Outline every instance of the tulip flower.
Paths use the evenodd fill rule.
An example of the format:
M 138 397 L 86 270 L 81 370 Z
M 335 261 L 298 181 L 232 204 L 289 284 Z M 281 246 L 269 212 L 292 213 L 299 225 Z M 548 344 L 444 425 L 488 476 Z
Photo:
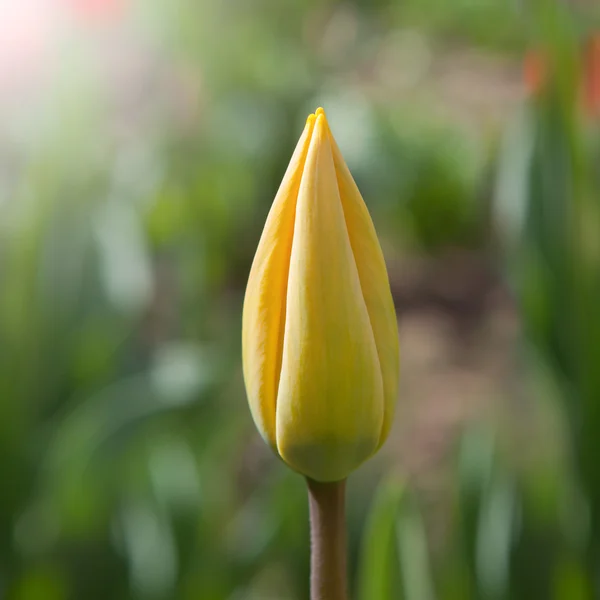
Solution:
M 246 293 L 243 316 L 243 358 L 244 376 L 252 415 L 262 436 L 286 464 L 303 475 L 322 482 L 341 480 L 379 449 L 390 431 L 398 385 L 398 342 L 396 317 L 383 255 L 368 210 L 332 136 L 322 108 L 309 116 L 271 209 L 253 262 Z
M 244 302 L 242 343 L 244 377 L 252 415 L 261 435 L 288 466 L 307 477 L 311 520 L 311 598 L 315 600 L 345 600 L 346 594 L 344 483 L 347 475 L 380 448 L 390 431 L 398 385 L 398 343 L 396 318 L 383 256 L 369 212 L 332 136 L 322 108 L 309 116 L 271 209 L 252 266 Z

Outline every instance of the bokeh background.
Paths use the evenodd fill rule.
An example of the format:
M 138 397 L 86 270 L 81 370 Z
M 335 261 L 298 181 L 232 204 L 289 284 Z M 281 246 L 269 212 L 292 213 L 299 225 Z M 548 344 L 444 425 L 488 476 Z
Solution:
M 243 292 L 261 228 L 307 114 L 321 104 L 372 214 L 386 257 L 399 320 L 403 376 L 397 418 L 385 450 L 351 476 L 348 490 L 350 571 L 354 600 L 589 600 L 600 597 L 600 39 L 600 11 L 596 2 L 477 0 L 287 0 L 2 0 L 0 9 L 0 598 L 11 600 L 300 600 L 308 597 L 308 534 L 305 483 L 272 456 L 252 425 L 241 377 L 240 333 Z

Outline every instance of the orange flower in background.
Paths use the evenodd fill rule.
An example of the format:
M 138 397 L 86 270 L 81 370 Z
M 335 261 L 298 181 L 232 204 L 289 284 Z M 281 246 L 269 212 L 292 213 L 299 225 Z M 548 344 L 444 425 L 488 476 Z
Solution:
M 541 52 L 533 50 L 526 53 L 523 65 L 523 77 L 526 89 L 529 94 L 534 95 L 541 92 L 547 78 L 547 68 L 545 60 Z
M 581 94 L 582 110 L 587 117 L 600 117 L 600 33 L 593 34 L 584 46 L 582 54 L 582 69 Z M 531 50 L 526 53 L 523 63 L 523 79 L 527 93 L 533 97 L 544 92 L 545 87 L 552 76 L 549 67 L 547 58 L 542 50 Z
M 586 113 L 594 117 L 600 117 L 600 32 L 591 37 L 586 46 L 584 65 L 584 101 Z

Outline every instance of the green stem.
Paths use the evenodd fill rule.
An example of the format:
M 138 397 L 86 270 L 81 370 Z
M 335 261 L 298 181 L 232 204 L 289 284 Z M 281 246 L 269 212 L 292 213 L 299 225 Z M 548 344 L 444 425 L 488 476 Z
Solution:
M 307 478 L 309 501 L 311 540 L 311 600 L 347 600 L 346 537 L 345 508 L 345 480 L 337 482 L 318 482 Z

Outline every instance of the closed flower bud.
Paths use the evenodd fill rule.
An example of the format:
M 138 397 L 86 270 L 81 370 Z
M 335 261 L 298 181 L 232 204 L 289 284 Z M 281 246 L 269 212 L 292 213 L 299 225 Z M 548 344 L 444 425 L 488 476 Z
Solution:
M 322 108 L 310 115 L 272 206 L 253 263 L 245 297 L 243 317 L 243 363 L 244 377 L 252 415 L 261 434 L 283 461 L 299 473 L 319 481 L 339 481 L 377 451 L 389 434 L 397 393 L 399 369 L 397 323 L 384 259 L 369 212 L 332 136 Z

